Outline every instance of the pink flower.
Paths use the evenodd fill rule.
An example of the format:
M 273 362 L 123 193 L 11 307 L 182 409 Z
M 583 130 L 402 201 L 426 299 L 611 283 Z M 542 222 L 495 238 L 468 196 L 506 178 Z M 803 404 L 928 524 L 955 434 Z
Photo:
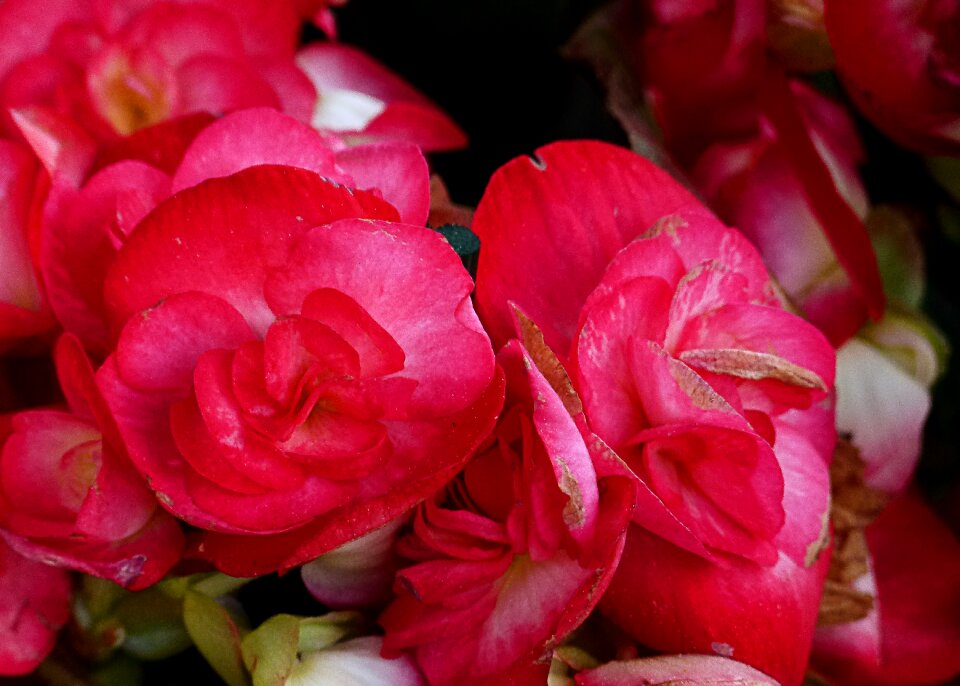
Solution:
M 121 245 L 126 241 L 140 220 L 167 196 L 185 188 L 259 164 L 284 164 L 308 169 L 347 186 L 374 189 L 397 207 L 404 222 L 423 225 L 429 212 L 429 182 L 426 160 L 412 143 L 392 142 L 361 145 L 349 148 L 336 137 L 322 135 L 287 115 L 265 107 L 231 113 L 216 121 L 202 114 L 179 118 L 143 130 L 106 149 L 101 167 L 80 185 L 58 175 L 44 204 L 39 262 L 47 297 L 63 328 L 77 335 L 96 358 L 105 358 L 113 342 L 103 297 L 103 278 Z
M 316 96 L 312 86 L 293 61 L 301 17 L 295 3 L 258 0 L 225 3 L 218 0 L 166 1 L 127 3 L 57 2 L 40 5 L 24 0 L 13 0 L 0 7 L 0 44 L 0 97 L 5 109 L 38 105 L 81 125 L 100 139 L 106 140 L 185 113 L 200 111 L 218 113 L 259 105 L 279 108 L 301 119 L 308 119 Z
M 58 631 L 69 620 L 71 587 L 69 575 L 63 570 L 23 558 L 0 539 L 0 629 L 5 637 L 0 646 L 0 675 L 7 676 L 26 674 L 34 670 L 53 648 Z
M 903 686 L 942 683 L 960 672 L 960 543 L 952 532 L 923 503 L 916 494 L 908 494 L 891 502 L 865 532 L 868 550 L 868 571 L 853 582 L 853 589 L 873 596 L 873 609 L 864 619 L 820 628 L 816 633 L 812 663 L 814 668 L 839 686 Z
M 719 141 L 709 147 L 697 162 L 692 175 L 715 209 L 747 235 L 757 248 L 782 287 L 807 318 L 824 331 L 837 346 L 856 332 L 867 318 L 868 300 L 860 283 L 838 261 L 838 254 L 830 238 L 833 226 L 842 224 L 838 215 L 825 213 L 807 191 L 811 169 L 801 168 L 802 158 L 794 154 L 789 145 L 765 117 L 751 140 Z M 862 222 L 868 211 L 866 193 L 856 169 L 864 157 L 852 120 L 841 106 L 796 81 L 790 88 L 805 129 L 802 135 L 813 143 L 828 172 L 827 183 L 835 185 L 843 200 Z M 872 257 L 870 245 L 866 255 Z M 803 142 L 795 139 L 794 146 Z
M 815 564 L 824 542 L 828 491 L 827 469 L 835 438 L 830 397 L 834 373 L 834 350 L 815 328 L 782 309 L 758 254 L 740 234 L 723 226 L 667 175 L 633 154 L 597 143 L 563 143 L 539 149 L 536 160 L 517 159 L 495 174 L 477 211 L 474 229 L 485 244 L 478 271 L 478 306 L 497 335 L 511 299 L 543 326 L 549 344 L 568 354 L 590 428 L 622 457 L 638 479 L 638 500 L 623 559 L 601 608 L 636 638 L 658 650 L 730 653 L 787 684 L 800 683 L 812 634 L 826 561 Z M 780 606 L 782 621 L 765 618 L 767 606 Z M 519 267 L 537 260 L 538 270 Z M 773 635 L 785 638 L 774 648 Z
M 436 489 L 458 471 L 477 442 L 488 432 L 499 403 L 490 344 L 470 305 L 471 280 L 442 238 L 428 229 L 397 223 L 397 210 L 368 192 L 352 191 L 299 168 L 265 165 L 182 190 L 155 208 L 120 249 L 107 277 L 105 297 L 113 327 L 123 327 L 116 348 L 97 375 L 134 462 L 170 512 L 206 531 L 195 550 L 232 575 L 251 575 L 300 564 L 386 523 Z
M 960 4 L 954 0 L 910 0 L 903 2 L 860 0 L 825 0 L 825 15 L 827 33 L 836 58 L 836 68 L 850 95 L 860 110 L 883 131 L 901 145 L 928 154 L 960 155 L 960 35 L 957 28 L 960 17 Z
M 682 164 L 691 163 L 707 145 L 717 139 L 736 138 L 750 133 L 755 126 L 756 98 L 766 61 L 765 9 L 763 0 L 656 0 L 644 3 L 628 0 L 623 3 L 623 17 L 616 25 L 622 29 L 633 72 L 640 80 L 654 116 L 663 133 L 666 146 Z M 701 116 L 708 107 L 711 117 Z
M 28 558 L 100 576 L 135 590 L 154 584 L 180 559 L 184 540 L 178 524 L 162 510 L 131 464 L 94 380 L 93 371 L 77 340 L 68 336 L 59 341 L 55 356 L 61 383 L 69 404 L 69 411 L 56 409 L 28 410 L 13 416 L 0 458 L 0 535 L 9 545 Z
M 416 513 L 412 532 L 398 543 L 401 555 L 415 561 L 397 574 L 397 598 L 379 620 L 386 630 L 385 651 L 412 648 L 420 666 L 433 686 L 545 681 L 553 647 L 588 616 L 608 583 L 621 549 L 633 494 L 632 483 L 619 461 L 583 426 L 577 399 L 553 358 L 540 342 L 531 354 L 517 339 L 503 347 L 497 358 L 507 377 L 507 402 L 491 444 L 481 451 L 441 496 L 424 504 Z

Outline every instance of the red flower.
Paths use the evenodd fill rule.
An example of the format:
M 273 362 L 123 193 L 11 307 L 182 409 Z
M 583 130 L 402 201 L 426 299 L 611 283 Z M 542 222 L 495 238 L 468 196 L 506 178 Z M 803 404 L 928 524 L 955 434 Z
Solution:
M 901 145 L 928 154 L 958 155 L 960 150 L 960 4 L 955 0 L 913 0 L 894 2 L 887 0 L 827 0 L 824 4 L 827 33 L 836 58 L 836 69 L 853 100 L 863 113 L 888 135 Z
M 491 347 L 469 303 L 472 282 L 441 236 L 426 229 L 395 223 L 397 211 L 371 194 L 335 185 L 310 172 L 290 167 L 259 166 L 179 192 L 156 208 L 121 248 L 106 281 L 106 300 L 116 327 L 125 324 L 115 350 L 98 374 L 131 456 L 163 503 L 180 518 L 211 533 L 202 536 L 197 551 L 231 574 L 250 575 L 299 564 L 375 528 L 404 511 L 450 478 L 490 427 L 498 402 Z
M 502 349 L 497 358 L 507 377 L 507 406 L 495 430 L 492 444 L 478 455 L 438 501 L 429 501 L 416 512 L 412 533 L 398 543 L 398 551 L 415 562 L 398 573 L 396 588 L 399 596 L 379 620 L 386 629 L 385 649 L 391 652 L 410 647 L 431 684 L 438 686 L 457 684 L 544 683 L 553 647 L 588 616 L 607 586 L 620 553 L 634 489 L 626 470 L 584 426 L 568 380 L 558 378 L 556 361 L 542 346 L 532 355 L 515 339 Z
M 70 617 L 70 577 L 64 570 L 29 560 L 19 555 L 0 539 L 0 629 L 5 637 L 0 646 L 0 675 L 8 676 L 26 674 L 34 670 L 52 649 L 58 632 Z
M 788 684 L 799 683 L 806 662 L 825 568 L 813 565 L 824 542 L 828 491 L 827 469 L 835 438 L 830 400 L 835 364 L 833 349 L 815 328 L 781 308 L 758 254 L 740 234 L 723 226 L 667 175 L 632 153 L 596 143 L 565 143 L 542 147 L 535 162 L 518 158 L 496 173 L 477 211 L 474 227 L 484 244 L 478 272 L 478 305 L 497 334 L 512 299 L 545 328 L 548 343 L 569 352 L 574 380 L 592 430 L 620 454 L 638 479 L 638 499 L 624 557 L 601 607 L 637 639 L 660 650 L 730 653 Z M 789 633 L 789 649 L 756 638 Z M 764 615 L 768 605 L 782 608 L 778 619 Z M 518 267 L 537 260 L 537 270 Z
M 303 120 L 308 119 L 317 94 L 293 61 L 301 17 L 293 3 L 246 0 L 226 3 L 216 0 L 123 3 L 57 2 L 38 5 L 27 0 L 13 0 L 0 7 L 0 42 L 5 45 L 0 57 L 0 97 L 5 109 L 39 105 L 83 126 L 99 139 L 109 139 L 182 114 L 197 111 L 218 113 L 259 105 L 277 107 Z
M 821 628 L 816 633 L 812 663 L 814 668 L 839 686 L 907 686 L 945 682 L 960 672 L 960 542 L 914 493 L 893 500 L 865 531 L 869 555 L 867 572 L 853 582 L 855 589 L 873 596 L 875 605 L 868 616 L 858 621 Z
M 103 359 L 113 344 L 103 298 L 103 279 L 117 252 L 141 219 L 167 196 L 188 187 L 259 164 L 282 164 L 306 168 L 345 186 L 372 189 L 399 209 L 401 219 L 412 224 L 424 224 L 429 210 L 429 183 L 426 160 L 412 143 L 388 142 L 348 147 L 336 137 L 322 134 L 288 116 L 265 107 L 235 112 L 217 120 L 201 115 L 180 118 L 143 130 L 106 150 L 104 165 L 80 186 L 57 176 L 44 205 L 39 262 L 47 297 L 63 328 L 77 335 L 96 358 Z
M 810 198 L 805 185 L 805 175 L 801 158 L 792 151 L 789 142 L 764 119 L 752 139 L 715 142 L 698 160 L 693 173 L 699 187 L 721 215 L 744 232 L 757 247 L 778 282 L 808 318 L 838 346 L 855 333 L 867 318 L 868 301 L 859 282 L 838 263 L 838 252 L 830 237 L 831 225 L 842 225 L 837 214 L 825 214 Z M 866 217 L 868 206 L 866 194 L 856 168 L 864 156 L 850 115 L 838 104 L 795 81 L 787 95 L 794 99 L 804 127 L 802 134 L 814 144 L 824 164 L 825 177 L 861 221 Z M 868 244 L 868 252 L 859 251 L 860 263 L 873 254 Z
M 131 464 L 107 409 L 94 382 L 93 372 L 76 338 L 65 336 L 56 347 L 56 360 L 62 387 L 69 403 L 69 411 L 50 409 L 24 411 L 14 416 L 0 458 L 0 534 L 9 545 L 28 558 L 110 579 L 136 591 L 160 580 L 181 557 L 184 538 L 175 520 L 162 510 Z

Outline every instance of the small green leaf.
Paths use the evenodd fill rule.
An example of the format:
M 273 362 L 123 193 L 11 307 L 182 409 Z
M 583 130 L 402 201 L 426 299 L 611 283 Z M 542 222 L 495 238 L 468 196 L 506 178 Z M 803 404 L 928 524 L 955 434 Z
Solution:
M 191 641 L 183 625 L 181 601 L 168 595 L 155 587 L 146 590 L 126 595 L 116 607 L 111 617 L 123 628 L 125 636 L 122 646 L 123 650 L 140 659 L 147 660 L 155 660 L 169 657 L 182 651 L 190 646 Z
M 239 578 L 233 577 L 220 573 L 213 573 L 197 581 L 192 585 L 192 589 L 205 595 L 212 598 L 216 598 L 238 590 L 251 581 L 253 579 L 247 578 Z
M 219 603 L 206 595 L 189 589 L 184 596 L 183 609 L 183 621 L 189 635 L 198 649 L 212 667 L 229 686 L 248 686 L 250 681 L 244 666 L 241 651 L 241 630 L 230 613 Z
M 283 686 L 289 674 L 297 662 L 300 637 L 300 618 L 292 615 L 283 614 L 272 617 L 246 636 L 242 643 L 242 655 L 244 663 L 252 676 L 254 686 Z
M 299 649 L 301 653 L 313 652 L 327 648 L 350 636 L 356 635 L 365 620 L 358 612 L 343 611 L 329 613 L 320 617 L 306 618 L 301 620 L 300 627 Z

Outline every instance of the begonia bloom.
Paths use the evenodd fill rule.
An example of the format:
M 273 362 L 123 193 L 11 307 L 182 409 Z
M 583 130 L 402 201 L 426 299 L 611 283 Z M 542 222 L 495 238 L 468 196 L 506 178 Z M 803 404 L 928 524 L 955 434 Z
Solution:
M 206 531 L 195 550 L 229 573 L 242 576 L 296 566 L 384 524 L 432 492 L 453 475 L 488 430 L 499 403 L 491 346 L 470 305 L 471 280 L 443 238 L 428 229 L 397 223 L 397 210 L 368 192 L 352 191 L 299 168 L 265 165 L 185 189 L 158 206 L 139 226 L 120 250 L 106 280 L 106 300 L 114 326 L 122 328 L 116 348 L 97 375 L 134 462 L 170 512 Z
M 176 116 L 197 111 L 220 113 L 255 105 L 276 107 L 304 120 L 309 118 L 316 95 L 309 81 L 292 61 L 302 19 L 293 3 L 258 0 L 225 3 L 218 0 L 196 0 L 129 3 L 70 2 L 39 5 L 28 1 L 14 0 L 0 5 L 0 41 L 6 45 L 0 57 L 0 99 L 6 107 L 42 106 L 54 114 L 77 123 L 103 141 Z
M 113 343 L 103 297 L 103 279 L 117 252 L 144 216 L 169 195 L 213 177 L 222 177 L 257 164 L 283 164 L 308 169 L 344 186 L 366 188 L 384 197 L 398 208 L 402 220 L 411 224 L 424 224 L 429 210 L 429 178 L 425 158 L 413 144 L 398 141 L 348 147 L 334 136 L 325 136 L 285 114 L 262 107 L 231 113 L 219 119 L 186 117 L 140 131 L 121 144 L 109 147 L 108 161 L 78 187 L 59 179 L 54 181 L 44 207 L 39 265 L 49 302 L 63 328 L 77 335 L 95 358 L 105 358 Z
M 114 423 L 94 382 L 93 371 L 77 340 L 66 335 L 58 343 L 55 356 L 61 384 L 70 409 L 37 409 L 20 412 L 11 419 L 11 431 L 0 452 L 0 537 L 25 557 L 106 578 L 135 591 L 159 581 L 180 558 L 185 540 L 175 520 L 163 510 L 130 463 Z
M 631 153 L 597 142 L 557 143 L 537 151 L 537 160 L 516 159 L 496 173 L 477 211 L 474 229 L 485 245 L 478 272 L 478 303 L 482 315 L 497 335 L 510 301 L 516 301 L 544 330 L 549 343 L 566 352 L 590 428 L 622 457 L 638 480 L 638 499 L 625 554 L 601 608 L 636 638 L 660 650 L 727 651 L 787 684 L 799 683 L 808 651 L 825 571 L 823 555 L 829 489 L 827 469 L 835 440 L 831 399 L 835 363 L 833 350 L 819 330 L 783 309 L 756 250 L 737 232 L 724 226 L 666 174 Z M 789 630 L 789 650 L 754 638 L 764 632 Z M 774 628 L 764 606 L 789 607 L 790 620 Z M 537 270 L 510 268 L 525 262 L 539 264 Z
M 960 37 L 957 26 L 960 19 L 960 4 L 954 0 L 909 0 L 903 3 L 884 0 L 826 0 L 824 4 L 827 33 L 836 58 L 836 70 L 855 104 L 871 121 L 899 144 L 922 153 L 953 155 L 960 154 Z
M 414 562 L 398 571 L 397 598 L 379 620 L 386 630 L 385 650 L 410 648 L 431 685 L 519 683 L 544 683 L 553 648 L 589 615 L 609 581 L 621 549 L 633 491 L 627 472 L 590 432 L 582 429 L 569 408 L 576 395 L 563 398 L 537 365 L 552 366 L 542 346 L 536 360 L 516 339 L 505 346 L 497 357 L 507 376 L 507 401 L 492 444 L 480 452 L 439 499 L 425 503 L 416 513 L 412 532 L 398 543 L 399 552 Z

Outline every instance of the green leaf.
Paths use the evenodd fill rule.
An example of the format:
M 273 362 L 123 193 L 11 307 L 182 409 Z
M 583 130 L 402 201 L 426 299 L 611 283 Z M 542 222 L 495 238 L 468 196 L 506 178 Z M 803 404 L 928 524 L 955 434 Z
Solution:
M 198 649 L 212 667 L 229 686 L 249 686 L 250 680 L 244 667 L 241 650 L 242 632 L 227 609 L 215 600 L 197 591 L 188 590 L 184 596 L 183 609 L 183 621 L 189 635 Z
M 329 647 L 348 637 L 357 634 L 364 621 L 363 616 L 356 612 L 348 611 L 332 612 L 322 616 L 302 619 L 300 625 L 299 650 L 303 653 L 319 651 Z
M 300 636 L 300 618 L 292 615 L 282 614 L 270 618 L 247 636 L 242 643 L 242 656 L 244 663 L 252 676 L 254 686 L 283 686 L 289 674 L 297 662 Z
M 182 605 L 179 599 L 173 598 L 155 587 L 143 591 L 126 595 L 116 607 L 111 618 L 122 626 L 125 636 L 122 646 L 123 650 L 140 659 L 147 660 L 155 660 L 169 657 L 182 651 L 191 645 L 191 641 L 185 630 L 182 619 Z

